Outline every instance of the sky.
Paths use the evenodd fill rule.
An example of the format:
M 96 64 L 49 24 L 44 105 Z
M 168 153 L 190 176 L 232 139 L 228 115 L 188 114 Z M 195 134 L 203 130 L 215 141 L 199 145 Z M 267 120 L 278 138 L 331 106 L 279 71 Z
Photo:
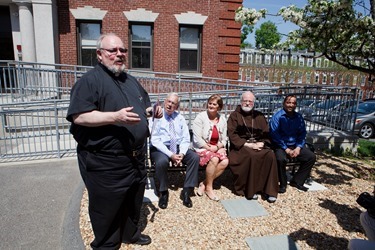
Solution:
M 278 10 L 284 6 L 295 5 L 298 7 L 303 7 L 309 2 L 306 0 L 243 0 L 243 6 L 247 8 L 253 8 L 257 10 L 262 9 L 262 8 L 267 9 L 269 14 L 277 14 Z M 261 19 L 256 25 L 253 33 L 249 34 L 246 41 L 250 43 L 255 47 L 255 30 L 258 29 L 263 22 L 270 21 L 276 24 L 279 33 L 286 34 L 290 31 L 298 29 L 298 27 L 292 23 L 288 22 L 284 22 L 280 16 L 275 17 L 275 16 L 266 15 L 266 19 Z M 286 38 L 285 36 L 281 36 L 283 42 Z

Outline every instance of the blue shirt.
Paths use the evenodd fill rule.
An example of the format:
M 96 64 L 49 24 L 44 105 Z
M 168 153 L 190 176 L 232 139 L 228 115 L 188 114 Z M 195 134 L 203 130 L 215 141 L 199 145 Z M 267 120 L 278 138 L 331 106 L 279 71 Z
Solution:
M 169 122 L 167 119 L 168 115 L 163 108 L 163 117 L 159 119 L 153 119 L 155 120 L 148 125 L 150 125 L 151 137 L 150 141 L 152 146 L 153 146 L 163 153 L 170 157 L 174 154 L 169 149 L 170 141 Z M 174 112 L 171 116 L 173 120 L 173 123 L 176 134 L 177 145 L 179 145 L 179 153 L 185 155 L 190 146 L 190 136 L 189 129 L 186 122 L 185 118 L 180 114 L 178 112 Z
M 285 150 L 286 148 L 291 147 L 298 147 L 303 148 L 305 143 L 306 133 L 307 135 L 306 129 L 305 122 L 301 114 L 294 112 L 292 116 L 287 115 L 284 109 L 281 109 L 273 115 L 270 121 L 270 134 L 273 142 L 276 146 Z

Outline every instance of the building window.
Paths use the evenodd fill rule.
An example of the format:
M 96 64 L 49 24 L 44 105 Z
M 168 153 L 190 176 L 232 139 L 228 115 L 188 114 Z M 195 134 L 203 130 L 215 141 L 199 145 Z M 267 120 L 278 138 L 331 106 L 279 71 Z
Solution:
M 288 55 L 284 55 L 286 54 L 280 56 L 282 56 L 282 63 L 283 65 L 287 64 L 288 60 Z
M 319 57 L 316 61 L 316 67 L 320 68 L 321 66 L 321 60 Z
M 265 63 L 266 65 L 270 65 L 271 63 L 271 57 L 268 53 L 266 56 L 265 54 Z
M 247 55 L 247 63 L 249 64 L 253 64 L 253 54 L 250 52 L 248 52 Z
M 149 24 L 140 24 L 130 23 L 130 35 L 129 62 L 130 68 L 137 69 L 147 69 L 152 70 L 152 61 L 153 55 L 152 57 L 153 45 L 153 26 Z
M 246 71 L 246 80 L 247 82 L 251 81 L 251 72 L 248 68 Z
M 201 56 L 201 28 L 196 26 L 186 26 L 180 25 L 180 35 L 179 68 L 179 72 L 200 72 Z
M 327 84 L 327 75 L 325 74 L 323 74 L 322 84 L 325 84 L 323 85 Z
M 301 56 L 300 58 L 299 56 L 299 67 L 303 67 L 305 63 L 305 58 Z
M 334 80 L 334 75 L 332 72 L 330 75 L 330 84 L 333 85 L 334 85 L 334 82 L 335 78 Z
M 313 65 L 313 58 L 308 58 L 307 61 L 307 65 L 308 67 L 312 67 Z
M 313 73 L 307 73 L 306 78 L 306 82 L 308 85 L 311 81 L 311 74 Z
M 315 73 L 315 84 L 319 84 L 319 80 L 320 76 L 318 73 Z
M 96 43 L 101 33 L 101 22 L 97 22 L 79 21 L 77 24 L 77 37 L 78 43 L 77 49 L 78 55 L 78 65 L 93 66 L 97 64 L 96 47 Z

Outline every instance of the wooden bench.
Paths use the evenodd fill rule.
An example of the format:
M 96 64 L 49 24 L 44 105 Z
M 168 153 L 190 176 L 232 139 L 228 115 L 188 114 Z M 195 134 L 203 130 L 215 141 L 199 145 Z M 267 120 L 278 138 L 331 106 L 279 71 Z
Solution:
M 299 165 L 300 167 L 300 162 L 295 158 L 288 158 L 288 163 L 287 161 L 286 167 L 290 169 L 291 171 L 291 175 L 293 176 L 298 169 Z M 155 166 L 153 162 L 151 160 L 149 152 L 149 148 L 148 146 L 146 158 L 147 166 L 147 170 L 148 176 L 152 176 L 155 172 Z M 186 169 L 186 165 L 183 164 L 179 166 L 173 166 L 171 162 L 170 163 L 170 167 L 169 165 L 168 171 L 179 172 L 184 172 Z M 306 143 L 305 145 L 313 152 L 315 152 L 315 150 L 314 146 L 310 143 Z M 190 136 L 192 142 L 193 134 L 192 129 L 189 130 Z M 306 181 L 307 184 L 311 183 L 311 178 L 309 177 Z M 202 171 L 206 169 L 203 167 L 199 167 L 199 171 Z M 227 144 L 227 149 L 229 153 L 229 147 Z M 229 167 L 225 169 L 228 171 Z M 229 140 L 228 143 L 229 145 Z

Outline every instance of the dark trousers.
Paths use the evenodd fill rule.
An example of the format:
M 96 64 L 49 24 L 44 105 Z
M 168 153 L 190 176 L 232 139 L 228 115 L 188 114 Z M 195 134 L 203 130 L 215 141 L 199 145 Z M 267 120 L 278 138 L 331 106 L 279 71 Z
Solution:
M 141 206 L 142 206 L 146 180 L 146 172 L 144 162 L 145 158 L 144 154 L 137 157 L 100 155 L 78 150 L 78 159 L 81 175 L 88 191 L 89 203 L 89 213 L 95 238 L 91 245 L 92 249 L 119 249 L 122 242 L 134 242 L 140 237 L 140 231 L 137 226 L 140 216 Z
M 168 177 L 167 173 L 170 166 L 170 160 L 168 156 L 158 150 L 154 147 L 150 147 L 150 156 L 152 161 L 155 165 L 155 175 L 158 180 L 160 184 L 159 189 L 160 192 L 168 190 Z M 184 184 L 184 188 L 192 188 L 198 185 L 198 174 L 199 162 L 200 158 L 195 152 L 189 149 L 181 162 L 186 166 L 186 175 Z
M 300 185 L 303 185 L 305 181 L 310 175 L 311 170 L 313 166 L 316 161 L 316 156 L 311 150 L 306 147 L 301 149 L 300 153 L 297 157 L 297 159 L 300 163 L 300 167 L 299 167 L 297 172 L 293 175 L 292 181 L 293 181 Z M 287 187 L 286 165 L 288 161 L 287 155 L 284 149 L 279 148 L 275 150 L 275 153 L 278 167 L 278 171 L 279 185 L 283 187 Z

